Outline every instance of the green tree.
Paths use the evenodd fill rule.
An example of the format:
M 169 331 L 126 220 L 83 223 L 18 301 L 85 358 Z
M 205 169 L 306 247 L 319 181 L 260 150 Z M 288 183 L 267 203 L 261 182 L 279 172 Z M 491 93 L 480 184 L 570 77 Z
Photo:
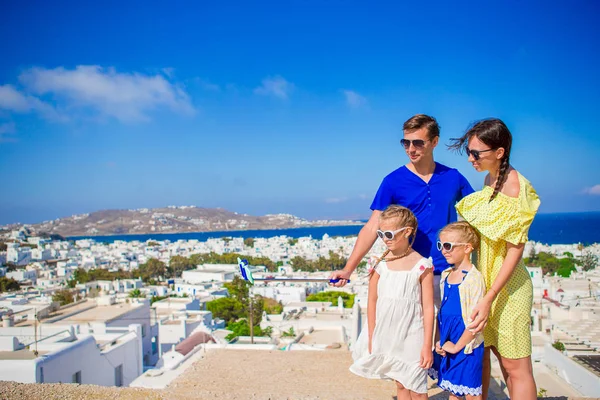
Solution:
M 158 278 L 166 276 L 166 267 L 165 263 L 157 259 L 151 258 L 145 263 L 140 265 L 138 270 L 133 272 L 139 274 L 143 281 L 149 284 L 155 283 Z
M 536 259 L 536 253 L 535 246 L 532 245 L 529 252 L 529 258 L 528 256 L 529 262 L 529 263 L 533 263 Z
M 281 333 L 281 337 L 294 337 L 296 336 L 295 331 L 293 327 L 290 327 L 290 329 Z
M 232 281 L 224 284 L 224 287 L 228 290 L 229 296 L 234 298 L 242 303 L 246 305 L 249 297 L 249 289 L 250 283 L 246 281 L 242 278 L 236 275 Z
M 148 241 L 146 245 L 148 247 L 153 247 L 160 246 L 160 244 L 158 242 L 154 241 Z
M 277 270 L 276 263 L 266 257 L 252 257 L 243 255 L 236 253 L 231 253 L 219 254 L 212 252 L 210 253 L 194 254 L 189 257 L 195 265 L 208 264 L 237 264 L 237 258 L 247 259 L 248 263 L 251 265 L 264 265 L 269 271 L 273 272 Z
M 298 239 L 294 238 L 290 238 L 288 241 L 288 244 L 291 246 L 293 246 L 297 244 L 298 243 Z
M 152 296 L 150 300 L 150 305 L 154 304 L 153 303 L 167 298 L 169 296 Z
M 254 247 L 255 239 L 250 237 L 245 239 L 244 240 L 244 244 L 245 246 L 253 248 Z
M 64 289 L 62 289 L 55 292 L 52 297 L 52 301 L 59 302 L 61 306 L 63 306 L 74 302 L 74 298 L 73 294 L 70 290 Z
M 214 318 L 219 318 L 229 323 L 234 322 L 245 315 L 244 304 L 234 298 L 224 297 L 206 303 L 206 309 L 211 312 Z
M 310 295 L 306 299 L 306 301 L 323 302 L 331 302 L 335 307 L 338 302 L 338 297 L 342 296 L 343 304 L 344 308 L 353 308 L 354 302 L 355 294 L 350 294 L 345 292 L 337 291 L 328 291 L 326 292 L 322 292 Z
M 279 303 L 274 299 L 266 297 L 263 297 L 263 307 L 264 311 L 268 314 L 281 314 L 283 311 L 283 306 L 280 301 Z
M 228 331 L 229 330 L 233 332 L 225 337 L 227 340 L 231 340 L 239 336 L 250 336 L 250 331 L 249 322 L 244 318 L 237 321 L 229 323 L 227 326 Z M 263 332 L 260 326 L 254 325 L 253 332 L 254 336 L 267 336 Z
M 337 252 L 329 251 L 329 258 L 320 257 L 316 260 L 307 260 L 302 257 L 297 256 L 290 260 L 290 263 L 295 272 L 300 270 L 308 272 L 321 271 L 329 271 L 343 268 L 345 266 L 347 259 L 340 256 Z
M 291 264 L 294 271 L 298 271 L 302 270 L 303 271 L 307 271 L 308 269 L 308 264 L 307 260 L 302 257 L 298 256 L 296 256 L 290 260 L 290 264 Z
M 119 270 L 120 271 L 109 271 L 105 269 L 92 269 L 88 271 L 82 268 L 79 268 L 74 271 L 72 279 L 74 282 L 73 287 L 76 282 L 81 284 L 99 280 L 104 280 L 113 281 L 116 279 L 130 279 L 134 277 L 131 272 Z
M 245 309 L 247 318 L 248 316 L 249 318 L 250 310 L 252 310 L 252 321 L 255 326 L 259 325 L 262 320 L 262 316 L 264 308 L 264 302 L 262 296 L 254 296 L 248 300 L 248 304 L 252 303 L 252 307 L 246 306 Z
M 169 265 L 167 269 L 167 275 L 170 277 L 180 278 L 182 276 L 182 272 L 185 271 L 195 269 L 195 265 L 190 258 L 185 257 L 176 255 L 172 257 L 169 262 Z
M 524 263 L 527 265 L 541 267 L 544 275 L 549 274 L 555 274 L 561 266 L 559 259 L 552 255 L 546 252 L 539 252 L 536 256 L 535 260 L 531 260 L 529 257 L 524 259 Z
M 366 261 L 362 261 L 358 264 L 357 268 L 357 272 L 362 273 L 366 272 L 367 270 L 367 263 Z
M 129 297 L 132 298 L 143 298 L 146 296 L 140 291 L 141 290 L 136 288 L 129 292 Z
M 576 271 L 575 264 L 574 260 L 571 258 L 563 258 L 558 260 L 559 264 L 559 268 L 557 269 L 556 274 L 560 276 L 565 278 L 570 277 L 570 276 L 573 271 Z
M 557 340 L 552 345 L 553 347 L 559 351 L 564 351 L 565 349 L 565 347 L 563 343 Z
M 592 253 L 589 249 L 588 249 L 583 250 L 583 251 L 579 261 L 579 263 L 582 267 L 584 271 L 588 271 L 594 269 L 598 266 L 598 256 Z
M 20 284 L 16 280 L 12 278 L 0 277 L 0 292 L 3 292 L 16 291 L 20 289 Z

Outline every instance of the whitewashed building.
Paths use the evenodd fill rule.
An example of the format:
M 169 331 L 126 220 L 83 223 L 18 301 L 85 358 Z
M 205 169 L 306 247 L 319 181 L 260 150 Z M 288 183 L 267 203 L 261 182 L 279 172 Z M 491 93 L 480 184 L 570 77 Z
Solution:
M 118 332 L 92 335 L 77 333 L 74 327 L 59 327 L 45 328 L 44 335 L 34 342 L 18 339 L 23 337 L 32 338 L 34 328 L 6 327 L 0 328 L 0 379 L 25 383 L 69 383 L 92 384 L 104 386 L 127 386 L 136 378 L 143 373 L 142 354 L 141 326 L 134 324 Z

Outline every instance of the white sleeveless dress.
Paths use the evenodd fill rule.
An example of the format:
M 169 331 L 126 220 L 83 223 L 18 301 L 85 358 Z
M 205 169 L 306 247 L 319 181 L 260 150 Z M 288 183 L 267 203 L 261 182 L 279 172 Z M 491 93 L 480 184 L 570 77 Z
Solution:
M 420 277 L 428 268 L 434 268 L 430 259 L 421 258 L 410 271 L 396 271 L 388 269 L 386 262 L 382 261 L 377 266 L 375 270 L 380 276 L 378 284 L 378 295 L 376 311 L 376 320 L 372 343 L 372 353 L 368 353 L 368 320 L 364 326 L 354 347 L 352 354 L 354 361 L 350 368 L 351 372 L 363 377 L 373 379 L 391 379 L 399 382 L 408 389 L 417 393 L 427 393 L 427 370 L 419 366 L 422 347 L 424 342 L 423 312 L 422 307 Z

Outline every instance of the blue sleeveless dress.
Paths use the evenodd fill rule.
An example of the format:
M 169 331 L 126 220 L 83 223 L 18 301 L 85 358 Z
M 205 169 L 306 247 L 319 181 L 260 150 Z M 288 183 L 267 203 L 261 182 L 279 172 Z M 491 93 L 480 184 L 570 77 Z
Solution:
M 434 352 L 434 376 L 437 371 L 438 386 L 443 389 L 452 393 L 457 396 L 472 395 L 482 395 L 482 374 L 484 345 L 480 345 L 470 354 L 465 354 L 464 349 L 455 354 L 446 353 L 444 358 Z M 438 314 L 438 321 L 440 333 L 440 346 L 448 341 L 457 344 L 465 329 L 465 325 L 462 316 L 459 289 L 460 284 L 451 284 L 444 281 L 444 297 L 441 301 L 440 310 Z

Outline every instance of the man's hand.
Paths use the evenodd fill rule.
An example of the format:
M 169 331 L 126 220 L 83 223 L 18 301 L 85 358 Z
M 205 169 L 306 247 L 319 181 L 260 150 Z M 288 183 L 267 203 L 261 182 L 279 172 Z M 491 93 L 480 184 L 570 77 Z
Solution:
M 343 269 L 341 270 L 337 270 L 332 272 L 329 278 L 330 279 L 332 280 L 339 279 L 339 281 L 335 283 L 330 283 L 330 285 L 332 285 L 336 287 L 341 287 L 345 286 L 349 279 L 350 279 L 351 273 Z

